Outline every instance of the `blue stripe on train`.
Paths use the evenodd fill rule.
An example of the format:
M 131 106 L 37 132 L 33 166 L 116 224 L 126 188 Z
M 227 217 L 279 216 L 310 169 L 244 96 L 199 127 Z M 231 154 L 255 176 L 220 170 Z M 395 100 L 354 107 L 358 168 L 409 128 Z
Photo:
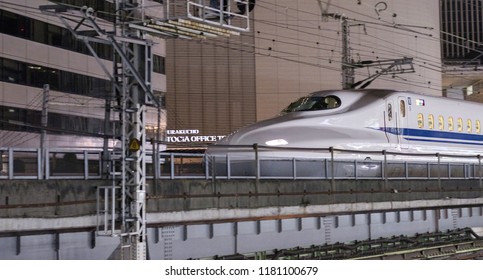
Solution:
M 419 129 L 407 129 L 409 128 L 399 129 L 391 127 L 387 128 L 380 128 L 380 130 L 389 133 L 396 135 L 402 135 L 406 140 L 413 141 L 440 142 L 439 143 L 465 144 L 474 145 L 483 145 L 483 135 L 464 133 L 449 132 Z

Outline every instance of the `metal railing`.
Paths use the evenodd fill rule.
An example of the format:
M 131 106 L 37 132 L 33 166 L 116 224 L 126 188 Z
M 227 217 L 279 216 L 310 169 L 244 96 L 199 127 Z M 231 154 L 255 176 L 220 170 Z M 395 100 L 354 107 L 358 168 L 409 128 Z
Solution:
M 236 151 L 224 156 L 209 156 L 197 154 L 171 153 L 160 153 L 162 163 L 160 173 L 162 179 L 183 179 L 198 178 L 211 179 L 215 178 L 222 179 L 289 179 L 293 180 L 304 179 L 322 179 L 326 180 L 337 179 L 469 179 L 481 179 L 483 172 L 480 155 L 447 155 L 438 153 L 432 154 L 418 154 L 398 153 L 382 151 L 363 151 L 342 150 L 330 148 L 317 150 L 319 158 L 282 158 L 270 156 L 264 156 L 259 147 L 253 151 L 253 157 L 244 157 L 236 156 Z M 347 155 L 355 156 L 359 159 L 348 159 Z M 402 159 L 388 159 L 389 155 L 393 158 L 399 157 Z M 371 158 L 382 158 L 375 160 Z
M 178 30 L 177 34 L 188 36 L 196 34 L 195 38 L 203 38 L 204 35 L 215 34 L 219 32 L 223 35 L 230 35 L 224 29 L 236 31 L 246 32 L 250 30 L 249 10 L 255 5 L 254 1 L 244 0 L 219 0 L 217 6 L 211 6 L 211 0 L 188 0 L 184 1 L 176 0 L 177 1 L 169 0 L 165 2 L 166 19 L 170 19 L 169 25 L 164 25 L 162 30 L 166 32 L 172 31 L 168 27 Z M 195 25 L 188 22 L 182 21 L 180 25 L 173 21 L 173 19 L 186 18 L 197 21 Z M 199 25 L 205 23 L 211 25 Z
M 102 150 L 83 150 L 61 149 L 46 149 L 45 168 L 42 168 L 42 156 L 41 149 L 15 148 L 0 148 L 0 179 L 34 179 L 38 180 L 43 179 L 99 179 L 102 177 L 101 170 L 101 156 Z
M 285 158 L 270 156 L 266 152 L 273 152 L 274 148 L 245 146 L 239 149 L 245 153 L 243 157 L 232 151 L 227 156 L 211 156 L 203 154 L 187 153 L 173 153 L 159 152 L 159 166 L 153 165 L 154 160 L 152 151 L 146 152 L 146 179 L 206 179 L 275 179 L 294 180 L 313 179 L 326 180 L 349 179 L 380 179 L 384 180 L 399 179 L 479 179 L 481 184 L 483 173 L 481 155 L 447 155 L 438 153 L 432 154 L 413 154 L 382 151 L 358 151 L 334 149 L 335 148 L 309 150 L 318 153 L 317 157 L 290 157 Z M 0 179 L 98 179 L 103 178 L 102 169 L 102 150 L 86 150 L 46 149 L 45 169 L 42 168 L 42 158 L 41 149 L 0 148 Z M 116 166 L 111 161 L 110 166 Z

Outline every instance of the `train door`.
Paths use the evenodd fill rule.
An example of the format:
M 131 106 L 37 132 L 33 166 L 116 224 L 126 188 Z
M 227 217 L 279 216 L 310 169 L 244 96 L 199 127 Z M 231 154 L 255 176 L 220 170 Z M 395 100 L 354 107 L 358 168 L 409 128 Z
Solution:
M 404 136 L 404 131 L 407 126 L 408 114 L 407 102 L 405 97 L 401 96 L 397 98 L 390 98 L 386 100 L 385 121 L 385 128 L 386 136 L 389 142 L 392 147 L 405 148 L 407 147 L 407 143 L 403 136 Z

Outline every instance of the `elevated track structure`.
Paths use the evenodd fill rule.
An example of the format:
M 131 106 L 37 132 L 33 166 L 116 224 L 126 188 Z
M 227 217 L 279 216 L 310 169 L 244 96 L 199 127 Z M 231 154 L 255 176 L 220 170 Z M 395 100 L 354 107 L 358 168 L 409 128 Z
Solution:
M 184 259 L 239 255 L 247 256 L 285 250 L 287 258 L 291 249 L 330 246 L 347 246 L 359 242 L 403 235 L 406 239 L 428 233 L 437 234 L 468 228 L 483 227 L 482 170 L 478 156 L 457 162 L 443 154 L 419 155 L 425 161 L 351 160 L 341 157 L 342 151 L 331 149 L 323 152 L 328 157 L 318 160 L 311 159 L 310 165 L 321 171 L 308 176 L 305 172 L 309 163 L 305 159 L 291 158 L 274 160 L 260 155 L 252 162 L 255 173 L 239 174 L 228 165 L 220 169 L 220 159 L 213 159 L 202 154 L 158 153 L 159 165 L 147 160 L 146 187 L 146 259 Z M 39 163 L 41 156 L 40 150 L 6 149 L 0 179 L 0 195 L 3 199 L 0 205 L 0 241 L 6 249 L 0 255 L 1 259 L 119 259 L 119 243 L 101 233 L 112 218 L 109 208 L 120 201 L 102 193 L 103 189 L 98 187 L 108 185 L 111 179 L 103 179 L 101 169 L 102 151 L 77 152 L 75 157 L 64 157 L 68 150 L 49 150 L 45 166 L 49 174 L 41 174 Z M 266 174 L 265 168 L 277 163 L 293 167 L 292 171 L 284 174 Z M 153 168 L 159 168 L 160 177 L 156 179 Z M 393 258 L 389 251 L 382 258 Z M 456 246 L 456 238 L 453 245 L 449 240 L 446 246 Z M 479 254 L 475 245 L 471 254 Z M 422 256 L 420 248 L 413 248 Z M 153 159 L 148 150 L 147 159 Z

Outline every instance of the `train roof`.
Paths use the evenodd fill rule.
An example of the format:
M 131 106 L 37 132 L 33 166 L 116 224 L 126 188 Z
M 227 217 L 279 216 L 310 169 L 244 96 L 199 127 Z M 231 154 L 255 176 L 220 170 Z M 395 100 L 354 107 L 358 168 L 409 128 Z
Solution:
M 379 98 L 385 98 L 392 95 L 402 95 L 414 97 L 432 98 L 430 99 L 449 101 L 467 103 L 465 104 L 483 105 L 477 102 L 467 100 L 459 99 L 455 99 L 446 97 L 427 94 L 420 92 L 408 91 L 385 89 L 348 89 L 346 90 L 323 90 L 310 93 L 308 96 L 323 96 L 334 95 L 339 96 L 342 98 L 348 98 L 348 100 L 355 98 L 362 98 L 362 96 L 369 96 Z
M 408 98 L 413 98 L 419 102 L 429 102 L 435 104 L 444 104 L 453 103 L 469 105 L 471 107 L 481 105 L 481 104 L 469 101 L 445 98 L 443 97 L 408 91 L 401 91 L 385 89 L 349 89 L 347 90 L 324 90 L 313 92 L 296 100 L 281 111 L 280 115 L 299 112 L 301 113 L 308 112 L 314 112 L 332 114 L 341 113 L 346 111 L 364 107 L 374 102 L 380 102 L 392 96 L 404 96 Z
M 337 95 L 358 95 L 375 94 L 373 95 L 383 96 L 388 95 L 397 91 L 385 89 L 345 89 L 341 90 L 324 90 L 313 92 L 308 95 L 313 96 L 318 96 Z

